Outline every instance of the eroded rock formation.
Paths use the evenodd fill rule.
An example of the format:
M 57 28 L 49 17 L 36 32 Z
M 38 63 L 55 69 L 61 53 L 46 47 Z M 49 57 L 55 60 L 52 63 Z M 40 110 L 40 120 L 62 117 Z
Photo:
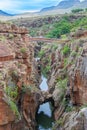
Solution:
M 87 119 L 83 116 L 80 116 L 81 110 L 82 112 L 83 114 L 81 115 L 84 115 L 84 113 L 81 109 L 81 106 L 86 107 L 87 101 L 87 88 L 86 90 L 87 84 L 87 37 L 86 39 L 87 34 L 87 30 L 79 30 L 74 34 L 74 38 L 72 35 L 71 40 L 71 41 L 64 42 L 60 44 L 54 44 L 52 47 L 52 44 L 46 45 L 42 49 L 43 52 L 44 50 L 44 55 L 43 55 L 41 60 L 43 68 L 47 68 L 50 64 L 50 68 L 47 73 L 48 74 L 48 78 L 49 92 L 52 96 L 52 98 L 54 101 L 55 112 L 54 113 L 55 118 L 57 121 L 57 126 L 54 130 L 78 130 L 85 130 L 87 129 L 86 126 L 87 122 L 84 120 Z M 71 113 L 71 118 L 70 116 Z M 65 122 L 64 120 L 65 118 Z
M 17 26 L 3 23 L 1 24 L 0 25 L 0 130 L 34 130 L 35 128 L 35 116 L 38 105 L 39 100 L 40 96 L 40 92 L 38 88 L 39 80 L 37 69 L 36 70 L 37 67 L 36 63 L 34 59 L 34 50 L 33 46 L 29 43 L 28 31 L 24 28 L 18 28 Z M 14 94 L 13 92 L 14 90 Z

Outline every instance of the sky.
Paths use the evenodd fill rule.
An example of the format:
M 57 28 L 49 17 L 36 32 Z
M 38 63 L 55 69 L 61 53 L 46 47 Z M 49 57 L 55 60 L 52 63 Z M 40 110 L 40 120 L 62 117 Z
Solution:
M 35 12 L 40 10 L 45 7 L 48 7 L 56 5 L 61 1 L 63 0 L 0 0 L 0 10 L 2 10 L 12 14 L 20 13 L 27 12 Z

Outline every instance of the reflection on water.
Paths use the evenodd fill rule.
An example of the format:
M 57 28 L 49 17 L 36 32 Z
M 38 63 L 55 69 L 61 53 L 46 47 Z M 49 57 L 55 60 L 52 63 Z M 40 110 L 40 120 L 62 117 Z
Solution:
M 45 103 L 41 105 L 40 106 L 36 117 L 37 123 L 37 130 L 51 130 L 52 128 L 52 127 L 54 120 L 52 113 L 52 111 L 51 106 L 52 106 L 50 102 L 46 102 L 48 103 Z M 47 91 L 48 89 L 47 80 L 43 75 L 42 77 L 42 83 L 40 85 L 41 90 Z
M 48 89 L 47 80 L 42 74 L 41 80 L 42 78 L 42 81 L 40 85 L 40 89 L 44 91 L 47 91 Z
M 51 130 L 53 124 L 54 118 L 53 120 L 52 112 L 50 107 L 50 103 L 46 103 L 41 105 L 40 106 L 37 116 L 37 121 L 38 127 L 37 125 L 37 130 Z

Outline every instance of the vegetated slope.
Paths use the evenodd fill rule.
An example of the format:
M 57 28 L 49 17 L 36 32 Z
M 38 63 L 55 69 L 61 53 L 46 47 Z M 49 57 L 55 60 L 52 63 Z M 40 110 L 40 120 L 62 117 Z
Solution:
M 79 14 L 81 13 L 77 14 L 79 13 L 72 13 L 68 15 L 69 14 L 62 15 L 58 16 L 60 15 L 51 16 L 39 17 L 31 19 L 30 18 L 14 20 L 13 22 L 19 26 L 24 26 L 28 28 L 29 28 L 29 34 L 32 36 L 38 37 L 39 36 L 45 37 L 58 38 L 62 35 L 63 35 L 76 30 L 77 28 L 85 26 L 83 27 L 86 28 L 87 26 L 86 27 L 87 20 L 86 15 L 87 15 L 85 11 L 85 13 L 81 14 L 83 13 Z

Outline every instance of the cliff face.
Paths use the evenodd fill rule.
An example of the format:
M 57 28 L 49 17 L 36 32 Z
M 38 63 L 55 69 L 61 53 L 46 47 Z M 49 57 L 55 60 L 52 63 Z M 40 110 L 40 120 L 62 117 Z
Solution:
M 34 69 L 38 67 L 37 66 L 34 59 L 34 50 L 33 46 L 29 43 L 29 39 L 27 30 L 24 28 L 19 28 L 16 26 L 12 24 L 10 24 L 12 25 L 3 23 L 1 24 L 0 25 L 0 130 L 34 130 L 35 128 L 35 113 L 37 109 L 40 95 L 40 93 L 37 87 L 39 82 L 38 73 L 36 69 Z M 37 79 L 36 77 L 37 74 Z
M 79 105 L 84 104 L 86 104 L 87 102 L 87 97 L 86 99 L 87 95 L 87 88 L 86 90 L 87 84 L 87 45 L 86 45 L 87 43 L 83 43 L 85 44 L 82 44 L 83 48 L 82 55 L 77 59 L 75 67 L 74 67 L 70 70 L 74 70 L 69 73 L 70 79 L 70 83 L 71 97 L 74 104 L 81 104 Z
M 81 110 L 81 106 L 84 107 L 86 106 L 87 102 L 87 58 L 87 31 L 85 30 L 79 30 L 70 38 L 72 39 L 66 42 L 63 41 L 59 44 L 49 44 L 44 46 L 41 51 L 45 52 L 44 53 L 41 58 L 42 58 L 41 61 L 43 67 L 43 71 L 47 72 L 48 76 L 49 94 L 50 92 L 54 101 L 55 112 L 54 113 L 55 118 L 57 121 L 54 130 L 73 130 L 71 129 L 78 130 L 82 129 L 86 130 L 87 123 L 87 119 L 85 118 L 87 110 L 85 108 Z M 48 70 L 48 71 L 44 69 L 45 68 L 49 69 Z M 49 68 L 50 65 L 50 70 Z

